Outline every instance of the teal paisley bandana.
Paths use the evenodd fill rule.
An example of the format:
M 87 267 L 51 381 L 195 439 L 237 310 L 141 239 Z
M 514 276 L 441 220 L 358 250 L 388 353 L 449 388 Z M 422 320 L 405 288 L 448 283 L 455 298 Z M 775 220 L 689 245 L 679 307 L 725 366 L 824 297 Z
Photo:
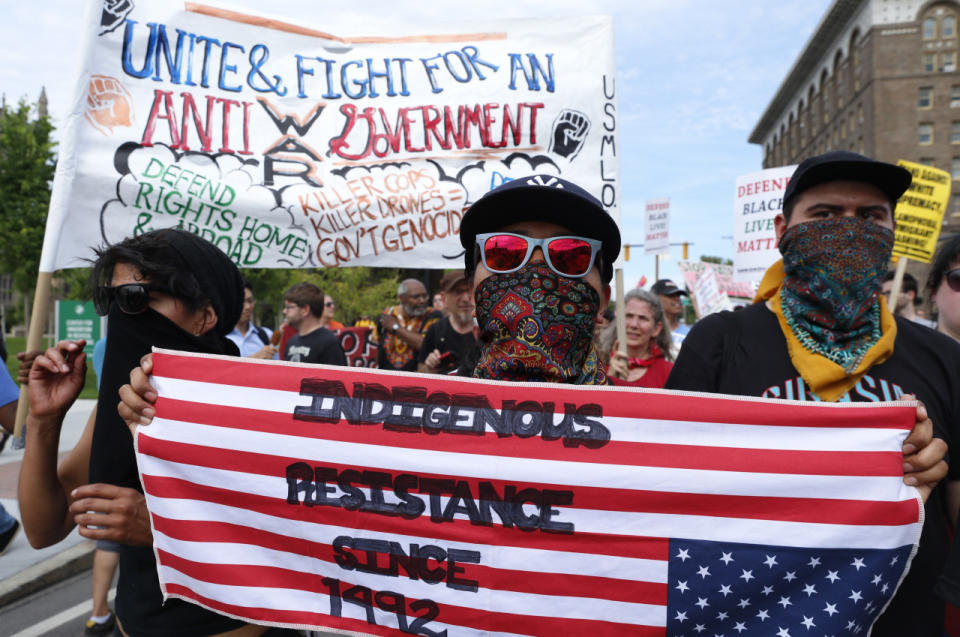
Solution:
M 880 337 L 880 309 L 878 299 L 883 275 L 892 250 L 894 235 L 892 230 L 859 218 L 843 217 L 803 223 L 790 227 L 781 238 L 780 245 L 785 275 L 780 297 L 784 317 L 796 337 L 806 349 L 824 356 L 845 368 L 855 368 L 865 353 Z

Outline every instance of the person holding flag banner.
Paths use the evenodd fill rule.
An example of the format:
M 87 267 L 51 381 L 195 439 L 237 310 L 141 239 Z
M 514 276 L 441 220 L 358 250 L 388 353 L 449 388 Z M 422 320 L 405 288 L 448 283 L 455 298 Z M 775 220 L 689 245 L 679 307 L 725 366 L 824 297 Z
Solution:
M 721 312 L 704 318 L 691 329 L 665 388 L 669 389 L 829 402 L 891 401 L 914 394 L 922 403 L 917 420 L 929 418 L 937 438 L 927 451 L 960 441 L 960 376 L 960 346 L 948 338 L 892 314 L 879 290 L 894 243 L 894 209 L 911 182 L 910 171 L 844 150 L 808 158 L 797 167 L 784 193 L 783 212 L 775 217 L 778 246 L 783 258 L 768 269 L 752 306 L 738 312 Z M 871 632 L 876 637 L 939 637 L 943 634 L 944 605 L 932 592 L 948 550 L 949 523 L 945 506 L 945 486 L 940 486 L 928 500 L 920 548 L 904 584 Z M 960 469 L 950 466 L 950 479 L 960 478 Z M 947 467 L 939 464 L 938 473 L 944 476 Z M 915 466 L 909 456 L 903 467 Z
M 489 532 L 484 530 L 480 545 L 463 543 L 467 536 L 455 533 L 459 541 L 452 542 L 453 535 L 437 542 L 428 540 L 429 534 L 439 532 L 440 527 L 434 526 L 445 521 L 454 523 L 454 529 L 459 522 L 472 529 L 488 528 L 484 512 L 494 496 L 493 491 L 475 501 L 479 507 L 474 514 L 473 503 L 476 491 L 466 492 L 473 489 L 487 489 L 486 482 L 474 483 L 477 478 L 467 479 L 449 499 L 445 489 L 452 488 L 456 481 L 450 483 L 450 487 L 438 487 L 438 499 L 425 500 L 420 495 L 413 496 L 412 487 L 401 487 L 398 481 L 402 477 L 393 473 L 387 467 L 404 472 L 402 481 L 419 480 L 413 465 L 401 459 L 408 458 L 423 444 L 418 436 L 410 435 L 434 430 L 439 437 L 430 436 L 429 453 L 425 458 L 446 459 L 448 453 L 454 454 L 450 459 L 459 470 L 451 466 L 439 470 L 439 465 L 430 473 L 443 475 L 450 471 L 464 470 L 463 462 L 474 466 L 464 455 L 469 448 L 482 449 L 502 438 L 505 441 L 557 442 L 562 448 L 581 449 L 584 453 L 601 453 L 609 445 L 621 445 L 626 429 L 609 428 L 601 416 L 608 409 L 618 410 L 612 406 L 617 403 L 618 397 L 627 398 L 628 394 L 608 394 L 606 392 L 637 390 L 609 390 L 587 395 L 583 390 L 568 394 L 559 386 L 552 391 L 547 384 L 533 384 L 521 391 L 528 401 L 551 401 L 555 396 L 556 402 L 550 402 L 551 407 L 565 405 L 564 409 L 575 410 L 579 401 L 587 396 L 596 401 L 596 407 L 589 408 L 594 415 L 569 428 L 576 417 L 552 433 L 554 428 L 546 427 L 535 418 L 519 429 L 511 428 L 508 432 L 507 421 L 496 425 L 499 433 L 491 438 L 483 433 L 483 418 L 487 416 L 468 416 L 458 426 L 457 419 L 428 420 L 426 411 L 416 416 L 417 411 L 409 412 L 413 417 L 405 421 L 404 432 L 385 422 L 386 430 L 394 430 L 383 438 L 381 433 L 371 434 L 373 438 L 361 432 L 375 430 L 368 427 L 358 429 L 347 423 L 355 420 L 354 416 L 334 416 L 342 403 L 344 409 L 360 397 L 356 394 L 350 399 L 348 387 L 354 391 L 366 391 L 361 388 L 376 386 L 378 399 L 403 401 L 402 395 L 419 403 L 434 391 L 431 401 L 439 401 L 441 394 L 455 401 L 468 400 L 473 407 L 466 407 L 466 402 L 455 409 L 486 410 L 486 404 L 496 411 L 501 405 L 506 410 L 515 409 L 517 403 L 504 400 L 518 389 L 516 383 L 536 380 L 567 384 L 575 389 L 577 385 L 603 384 L 605 380 L 593 363 L 596 353 L 592 350 L 592 323 L 601 307 L 601 299 L 606 302 L 612 266 L 619 248 L 619 230 L 596 200 L 573 184 L 541 175 L 509 183 L 493 191 L 466 214 L 463 236 L 467 250 L 465 265 L 475 273 L 472 275 L 477 297 L 479 321 L 481 329 L 481 365 L 478 366 L 477 377 L 509 381 L 508 383 L 488 383 L 475 385 L 477 381 L 459 380 L 459 381 L 441 380 L 435 376 L 406 376 L 375 371 L 362 373 L 373 375 L 363 378 L 342 376 L 351 372 L 333 371 L 333 368 L 321 371 L 324 379 L 293 380 L 303 374 L 294 374 L 294 370 L 277 369 L 276 373 L 264 367 L 263 374 L 243 375 L 248 378 L 262 378 L 254 383 L 258 388 L 237 388 L 239 393 L 223 385 L 224 391 L 237 398 L 211 398 L 215 404 L 204 406 L 202 394 L 184 393 L 189 384 L 200 380 L 198 387 L 225 382 L 217 361 L 160 357 L 164 363 L 158 378 L 159 393 L 165 397 L 158 403 L 159 410 L 152 406 L 158 396 L 158 390 L 151 386 L 148 376 L 153 370 L 153 361 L 149 358 L 131 373 L 131 383 L 120 390 L 123 401 L 119 409 L 126 422 L 136 431 L 141 445 L 141 461 L 146 463 L 145 479 L 159 488 L 153 496 L 159 511 L 159 519 L 172 534 L 176 529 L 164 520 L 175 510 L 168 508 L 175 505 L 169 498 L 191 498 L 176 487 L 176 494 L 162 485 L 175 485 L 161 477 L 171 470 L 161 458 L 173 459 L 170 453 L 180 454 L 163 440 L 172 435 L 183 443 L 189 442 L 167 426 L 172 420 L 199 418 L 207 423 L 217 412 L 218 404 L 263 410 L 263 406 L 256 406 L 255 393 L 287 386 L 288 399 L 277 394 L 262 405 L 275 405 L 270 413 L 262 412 L 262 417 L 270 421 L 265 426 L 276 432 L 276 427 L 283 426 L 288 435 L 305 435 L 308 431 L 325 438 L 333 434 L 340 443 L 330 439 L 317 449 L 323 457 L 315 468 L 307 461 L 290 466 L 287 483 L 290 489 L 284 506 L 294 506 L 306 516 L 310 511 L 331 512 L 347 507 L 353 510 L 360 506 L 359 515 L 373 515 L 374 517 L 355 520 L 367 531 L 356 530 L 361 536 L 330 537 L 328 541 L 320 528 L 290 541 L 298 544 L 303 540 L 314 543 L 309 549 L 305 543 L 302 549 L 326 554 L 325 542 L 333 542 L 339 548 L 332 549 L 341 556 L 336 561 L 341 565 L 340 576 L 324 579 L 319 585 L 320 599 L 309 603 L 327 607 L 328 602 L 324 601 L 330 595 L 329 607 L 331 616 L 321 617 L 312 612 L 302 612 L 308 598 L 297 608 L 272 606 L 280 601 L 269 601 L 270 607 L 278 610 L 267 613 L 241 607 L 250 602 L 242 602 L 234 596 L 231 602 L 218 602 L 206 596 L 235 589 L 231 586 L 230 571 L 218 567 L 211 573 L 209 585 L 196 581 L 205 567 L 193 563 L 206 549 L 200 544 L 164 543 L 163 553 L 175 551 L 165 562 L 165 577 L 171 578 L 167 592 L 190 599 L 208 599 L 206 603 L 246 618 L 251 612 L 267 622 L 310 624 L 362 631 L 376 623 L 379 634 L 399 634 L 389 626 L 404 626 L 412 618 L 406 617 L 401 599 L 418 598 L 417 605 L 410 608 L 430 609 L 429 618 L 449 627 L 449 634 L 473 634 L 478 629 L 505 631 L 524 634 L 620 634 L 629 629 L 628 624 L 639 623 L 648 626 L 644 635 L 675 634 L 683 625 L 694 597 L 683 598 L 683 588 L 693 584 L 691 576 L 697 577 L 696 572 L 686 575 L 687 560 L 699 550 L 719 549 L 721 545 L 712 543 L 662 544 L 656 552 L 657 567 L 667 570 L 640 576 L 632 565 L 629 569 L 633 574 L 625 580 L 616 579 L 612 571 L 606 571 L 607 577 L 614 577 L 604 589 L 587 594 L 594 596 L 580 604 L 574 604 L 570 586 L 581 586 L 574 583 L 579 575 L 572 575 L 572 571 L 563 570 L 572 566 L 562 566 L 556 560 L 566 564 L 580 554 L 591 554 L 587 562 L 606 563 L 605 560 L 615 554 L 625 558 L 628 555 L 613 547 L 626 540 L 622 536 L 603 535 L 604 541 L 591 533 L 578 535 L 579 524 L 587 524 L 583 529 L 599 528 L 585 520 L 598 519 L 599 511 L 583 511 L 586 516 L 568 527 L 561 523 L 571 511 L 559 502 L 567 502 L 566 495 L 555 501 L 556 506 L 548 505 L 539 516 L 525 518 L 522 524 L 536 532 L 536 528 L 528 526 L 543 524 L 561 534 L 556 540 L 548 540 L 554 551 L 549 560 L 536 562 L 547 573 L 568 573 L 561 577 L 547 578 L 541 584 L 529 580 L 527 573 L 517 572 L 518 564 L 524 564 L 533 556 L 518 557 L 520 563 L 497 559 L 520 547 L 500 533 L 501 526 L 515 524 L 506 517 L 499 520 L 495 516 L 493 527 Z M 378 573 L 394 578 L 385 562 L 363 566 L 359 554 L 369 549 L 374 555 L 379 551 L 399 555 L 401 550 L 406 555 L 407 547 L 401 543 L 412 534 L 418 545 L 446 546 L 444 555 L 456 555 L 457 564 L 449 564 L 454 575 L 447 574 L 447 587 L 425 588 L 406 584 L 407 577 L 401 566 L 400 579 L 380 581 L 351 572 Z M 349 479 L 341 475 L 343 458 L 339 456 L 339 448 L 347 451 L 342 445 L 362 442 L 352 434 L 362 435 L 364 454 L 372 453 L 374 439 L 383 438 L 383 443 L 389 447 L 381 455 L 367 456 L 366 466 L 376 466 L 386 482 L 376 489 L 379 494 L 369 504 L 358 504 L 360 501 L 342 500 L 338 484 L 350 492 Z M 943 475 L 942 455 L 945 452 L 941 444 L 930 444 L 931 425 L 922 412 L 911 407 L 906 413 L 905 429 L 913 428 L 905 448 L 910 462 L 910 482 L 926 483 L 929 480 L 936 482 Z M 701 404 L 696 397 L 665 394 L 642 404 L 648 418 L 662 418 L 671 413 L 670 422 L 662 424 L 664 430 L 676 431 L 680 424 L 675 418 L 682 420 L 696 417 L 683 411 L 683 405 L 688 403 L 694 411 L 705 410 L 725 422 L 744 422 L 744 413 L 751 410 L 749 404 L 735 401 L 729 405 L 730 416 L 717 416 L 720 403 L 712 405 Z M 490 447 L 486 453 L 511 456 L 504 463 L 492 467 L 489 458 L 478 460 L 487 473 L 470 474 L 496 476 L 498 488 L 514 488 L 513 486 L 502 487 L 504 478 L 509 482 L 509 476 L 518 475 L 507 467 L 519 467 L 529 460 L 547 458 L 526 443 L 508 452 Z M 385 526 L 376 522 L 378 514 L 362 512 L 382 509 L 382 514 L 389 517 L 401 512 L 392 507 L 405 488 L 412 499 L 411 508 L 403 507 L 405 517 L 411 518 L 410 524 L 418 524 L 420 516 L 427 516 L 426 509 L 416 505 L 416 500 L 429 507 L 431 523 L 424 520 L 425 526 L 397 527 L 392 522 Z M 259 508 L 250 514 L 268 526 L 260 536 L 268 544 L 262 547 L 269 552 L 280 550 L 285 542 L 278 544 L 282 528 L 269 521 L 276 515 L 288 515 L 275 507 L 281 503 L 269 504 L 267 500 L 261 502 L 270 509 Z M 849 602 L 843 618 L 864 627 L 872 622 L 883 603 L 878 597 L 865 608 L 855 610 Z M 770 565 L 761 568 L 771 569 L 776 560 L 789 560 L 790 565 L 801 558 L 813 562 L 823 557 L 819 549 L 805 557 L 806 551 L 768 549 L 766 559 Z M 613 599 L 634 604 L 630 620 L 620 613 L 628 610 L 627 607 L 614 611 L 615 606 L 608 607 L 616 616 L 590 615 L 586 607 L 597 608 Z M 909 545 L 897 549 L 899 553 L 872 553 L 878 559 L 884 559 L 885 568 L 900 568 L 909 556 Z M 604 480 L 605 484 L 621 484 L 630 471 L 622 464 L 627 455 L 617 462 L 619 468 L 610 467 L 614 473 Z M 834 427 L 843 427 L 843 418 L 821 431 L 821 439 L 832 451 L 839 448 L 833 441 Z M 726 459 L 718 461 L 729 469 L 736 465 L 736 453 L 731 449 L 718 454 L 716 449 L 703 457 L 721 457 Z M 886 571 L 879 575 L 887 585 L 882 594 L 891 593 L 901 571 Z M 762 462 L 767 467 L 783 464 L 781 460 L 761 458 L 773 453 L 773 456 L 778 454 L 774 449 L 755 456 L 749 463 Z M 730 515 L 740 506 L 722 498 L 713 504 L 720 507 L 718 515 Z M 851 462 L 860 463 L 856 452 L 839 452 L 837 462 L 849 467 Z M 751 608 L 749 620 L 744 616 L 740 623 L 746 625 L 748 621 L 760 629 L 767 612 L 765 609 L 758 618 Z M 208 461 L 219 465 L 222 461 L 239 468 L 246 463 L 242 458 L 231 460 L 229 454 L 218 454 L 223 460 L 214 459 Z M 702 532 L 684 526 L 684 516 L 678 518 L 676 532 L 681 537 Z M 773 475 L 767 479 L 755 478 L 766 485 L 770 480 L 789 485 L 793 479 L 786 475 Z M 680 492 L 665 494 L 663 503 L 673 502 L 678 505 L 687 500 Z M 749 484 L 754 479 L 741 472 L 761 470 L 758 465 L 749 470 L 740 464 L 732 475 L 743 475 Z M 530 537 L 534 544 L 525 541 L 522 547 L 547 549 L 547 545 L 542 545 L 538 535 Z M 656 532 L 653 520 L 636 528 L 646 536 Z M 527 589 L 518 586 L 536 586 L 537 600 L 546 606 L 533 605 Z M 801 427 L 797 433 L 806 440 L 804 448 L 808 448 L 810 436 L 814 433 L 809 427 Z M 562 343 L 550 340 L 558 330 L 564 330 L 570 340 Z M 693 499 L 688 510 L 691 516 L 703 513 L 703 503 L 695 504 Z M 758 567 L 739 567 L 753 579 L 762 575 Z M 695 437 L 703 437 L 692 430 L 679 436 L 687 445 Z M 474 435 L 456 436 L 448 445 L 450 438 L 441 434 L 470 430 Z M 742 530 L 764 525 L 756 519 L 742 522 Z M 433 415 L 455 407 L 434 402 Z M 817 626 L 830 624 L 832 614 L 817 616 Z M 746 560 L 749 552 L 744 544 L 732 552 Z M 302 405 L 305 397 L 314 395 L 310 406 L 294 408 L 289 400 Z M 899 478 L 902 462 L 900 453 L 895 454 L 895 475 Z M 187 411 L 165 412 L 164 405 L 181 405 Z M 399 532 L 401 544 L 392 549 L 388 539 Z M 674 460 L 668 462 L 671 467 L 677 462 L 684 464 L 683 454 L 669 454 Z M 701 485 L 705 484 L 703 475 L 695 470 L 690 477 Z M 856 538 L 868 532 L 865 526 L 855 527 L 853 533 Z M 588 586 L 585 579 L 580 592 L 592 590 L 590 587 L 600 583 L 587 577 L 593 583 Z M 890 542 L 892 527 L 883 526 L 882 534 Z M 806 534 L 798 530 L 793 541 L 803 543 Z M 724 435 L 719 429 L 714 443 L 723 446 Z M 864 560 L 865 551 L 851 554 L 851 560 Z M 859 571 L 861 567 L 843 569 L 844 577 Z M 580 502 L 584 506 L 583 495 L 571 496 L 570 503 Z M 365 610 L 359 616 L 348 608 L 358 605 Z M 419 494 L 425 494 L 432 482 L 423 482 Z M 316 568 L 326 569 L 326 557 L 316 562 Z M 783 414 L 795 414 L 796 406 L 784 407 Z M 265 558 L 251 554 L 242 560 L 254 560 L 255 563 Z M 796 592 L 791 594 L 798 603 L 801 586 L 794 584 Z M 712 607 L 725 602 L 721 596 L 707 595 L 715 597 Z M 300 416 L 289 417 L 283 413 L 287 409 L 295 410 Z M 490 578 L 487 585 L 479 584 L 483 572 Z M 578 475 L 587 470 L 570 468 L 569 475 Z M 593 572 L 582 563 L 576 573 Z M 139 428 L 139 425 L 151 424 L 157 415 L 156 427 Z M 669 611 L 662 605 L 668 596 L 670 607 L 678 609 Z M 265 452 L 265 445 L 254 443 L 257 452 Z M 468 610 L 464 605 L 480 604 L 482 608 Z M 708 516 L 705 529 L 716 525 L 708 520 L 719 520 Z M 631 399 L 643 400 L 643 394 L 630 394 Z M 247 566 L 238 566 L 237 575 L 248 570 Z M 838 485 L 845 482 L 844 478 L 830 478 Z M 482 597 L 476 597 L 477 586 L 482 585 Z M 455 386 L 442 383 L 471 383 L 467 386 Z M 923 484 L 923 494 L 929 492 L 930 484 Z M 717 567 L 701 567 L 704 574 Z M 525 429 L 537 422 L 537 431 Z M 449 590 L 464 587 L 465 594 Z M 323 484 L 314 481 L 316 476 L 323 476 Z M 426 392 L 422 398 L 413 398 L 418 392 Z M 187 435 L 196 444 L 202 439 Z M 405 413 L 399 403 L 393 409 Z M 871 568 L 879 568 L 880 562 L 872 562 Z M 824 569 L 821 575 L 837 575 Z M 655 472 L 672 471 L 662 466 Z M 637 579 L 653 578 L 652 581 L 636 582 Z M 305 589 L 297 594 L 314 595 Z M 634 495 L 622 502 L 634 502 Z M 614 591 L 624 586 L 622 595 Z M 183 540 L 195 541 L 177 533 Z M 177 573 L 196 573 L 186 577 Z M 562 535 L 568 532 L 574 533 L 569 538 Z M 330 571 L 311 571 L 309 577 L 314 577 L 313 573 Z M 830 551 L 834 556 L 847 554 Z M 827 500 L 816 506 L 828 506 Z M 513 437 L 524 430 L 520 439 Z M 638 557 L 638 553 L 630 552 L 629 556 Z M 760 586 L 753 587 L 759 596 Z M 233 402 L 247 396 L 242 403 Z M 683 493 L 692 486 L 681 487 Z M 570 544 L 584 540 L 587 544 Z M 360 470 L 355 476 L 367 475 Z M 398 454 L 396 445 L 404 448 Z M 550 580 L 556 583 L 544 588 Z M 879 594 L 879 586 L 871 594 Z M 394 528 L 393 535 L 385 529 Z M 615 453 L 627 453 L 626 448 Z M 262 594 L 271 595 L 266 588 Z M 556 483 L 556 475 L 549 482 Z M 777 571 L 780 578 L 784 575 L 780 570 Z M 688 610 L 680 610 L 676 603 Z M 174 402 L 164 403 L 169 397 Z M 603 546 L 614 542 L 608 549 Z M 837 418 L 843 413 L 835 411 Z M 728 603 L 732 611 L 734 602 Z M 509 427 L 519 426 L 519 421 Z M 724 553 L 723 557 L 735 558 Z M 342 398 L 330 398 L 333 394 Z M 841 507 L 853 506 L 841 503 Z M 865 518 L 863 524 L 871 524 Z M 532 497 L 533 491 L 525 492 Z M 594 619 L 606 617 L 599 622 Z M 461 398 L 450 398 L 451 396 L 462 396 Z M 559 413 L 555 417 L 563 420 Z M 392 588 L 386 592 L 384 586 Z M 268 517 L 261 516 L 269 511 Z M 283 422 L 290 423 L 290 429 Z M 265 467 L 262 470 L 273 472 Z

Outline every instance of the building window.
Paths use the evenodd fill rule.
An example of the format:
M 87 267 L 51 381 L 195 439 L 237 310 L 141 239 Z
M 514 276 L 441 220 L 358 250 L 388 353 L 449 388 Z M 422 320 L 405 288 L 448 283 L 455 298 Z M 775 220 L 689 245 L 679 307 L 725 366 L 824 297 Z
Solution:
M 934 134 L 933 125 L 932 123 L 921 123 L 918 127 L 918 144 L 923 145 L 928 145 L 933 143 Z M 956 131 L 956 123 L 954 128 Z
M 954 52 L 942 53 L 942 72 L 953 72 L 956 70 L 957 54 L 954 50 Z
M 954 17 L 948 15 L 943 19 L 942 26 L 942 38 L 951 38 L 955 36 L 955 28 L 956 22 Z
M 934 17 L 929 17 L 924 20 L 923 25 L 923 39 L 927 40 L 936 38 L 936 21 Z
M 934 166 L 934 159 L 932 158 L 919 158 L 918 163 L 929 166 Z
M 960 121 L 952 121 L 951 138 L 951 143 L 960 143 Z
M 955 157 L 952 159 L 951 170 L 951 175 L 954 180 L 960 178 L 960 157 Z
M 923 70 L 926 72 L 934 72 L 936 67 L 936 55 L 931 53 L 927 53 L 923 55 Z
M 857 148 L 857 152 L 861 154 L 864 154 L 864 143 L 863 138 L 862 136 L 858 138 Z
M 933 97 L 933 87 L 919 87 L 918 92 L 917 107 L 923 109 L 928 109 L 932 107 Z
M 960 85 L 953 85 L 951 88 L 951 94 L 950 107 L 955 108 L 960 107 Z
M 846 122 L 842 119 L 840 121 L 840 135 L 842 140 L 845 140 L 847 136 Z
M 864 111 L 862 103 L 858 105 L 858 122 L 861 124 L 865 123 L 864 122 Z
M 855 129 L 855 123 L 852 114 L 849 120 L 849 131 L 852 135 Z

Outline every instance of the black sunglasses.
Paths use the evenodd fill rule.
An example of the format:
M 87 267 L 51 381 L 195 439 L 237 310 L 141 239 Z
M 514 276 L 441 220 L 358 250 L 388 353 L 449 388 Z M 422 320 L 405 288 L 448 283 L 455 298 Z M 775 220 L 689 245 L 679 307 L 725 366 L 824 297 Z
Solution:
M 147 283 L 131 283 L 115 286 L 98 286 L 95 290 L 93 299 L 96 312 L 102 316 L 106 316 L 115 301 L 121 311 L 127 314 L 138 314 L 143 312 L 147 309 L 150 299 L 150 293 L 155 291 L 162 292 L 168 292 L 163 287 Z
M 956 292 L 960 292 L 960 268 L 945 271 L 944 275 L 944 279 L 950 289 Z

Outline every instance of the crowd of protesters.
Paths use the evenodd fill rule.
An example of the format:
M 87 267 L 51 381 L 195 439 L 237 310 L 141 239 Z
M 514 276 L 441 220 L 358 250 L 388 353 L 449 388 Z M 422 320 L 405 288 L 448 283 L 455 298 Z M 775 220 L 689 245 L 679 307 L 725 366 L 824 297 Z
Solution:
M 619 228 L 597 199 L 571 182 L 545 175 L 511 181 L 487 193 L 470 207 L 460 223 L 465 269 L 447 273 L 433 292 L 415 278 L 398 283 L 396 305 L 371 309 L 364 322 L 378 344 L 378 367 L 395 371 L 461 375 L 500 381 L 616 385 L 811 400 L 882 400 L 874 389 L 880 381 L 920 400 L 914 429 L 904 444 L 904 481 L 919 488 L 926 504 L 923 536 L 910 573 L 874 628 L 873 636 L 943 635 L 944 601 L 960 602 L 960 554 L 949 554 L 958 566 L 944 570 L 960 500 L 960 471 L 945 464 L 946 446 L 960 434 L 960 237 L 943 243 L 926 285 L 938 310 L 934 329 L 917 321 L 915 280 L 890 306 L 881 291 L 893 244 L 893 209 L 911 181 L 907 170 L 843 151 L 813 158 L 800 165 L 790 182 L 775 226 L 783 259 L 768 270 L 753 304 L 739 311 L 713 314 L 691 325 L 685 322 L 684 290 L 668 279 L 624 294 L 622 317 L 610 314 L 610 282 L 621 245 Z M 23 526 L 34 547 L 57 543 L 77 524 L 82 536 L 120 542 L 117 616 L 125 634 L 175 635 L 189 625 L 195 634 L 259 635 L 268 631 L 178 600 L 161 603 L 146 508 L 138 478 L 131 431 L 152 421 L 156 393 L 149 383 L 151 347 L 338 365 L 347 364 L 336 333 L 335 300 L 313 283 L 298 283 L 283 294 L 285 324 L 275 333 L 253 322 L 254 294 L 231 261 L 210 244 L 186 232 L 161 229 L 102 250 L 94 268 L 97 308 L 110 319 L 98 412 L 75 449 L 58 465 L 56 451 L 63 415 L 83 385 L 83 343 L 63 342 L 34 358 L 28 372 L 30 404 L 20 497 Z

